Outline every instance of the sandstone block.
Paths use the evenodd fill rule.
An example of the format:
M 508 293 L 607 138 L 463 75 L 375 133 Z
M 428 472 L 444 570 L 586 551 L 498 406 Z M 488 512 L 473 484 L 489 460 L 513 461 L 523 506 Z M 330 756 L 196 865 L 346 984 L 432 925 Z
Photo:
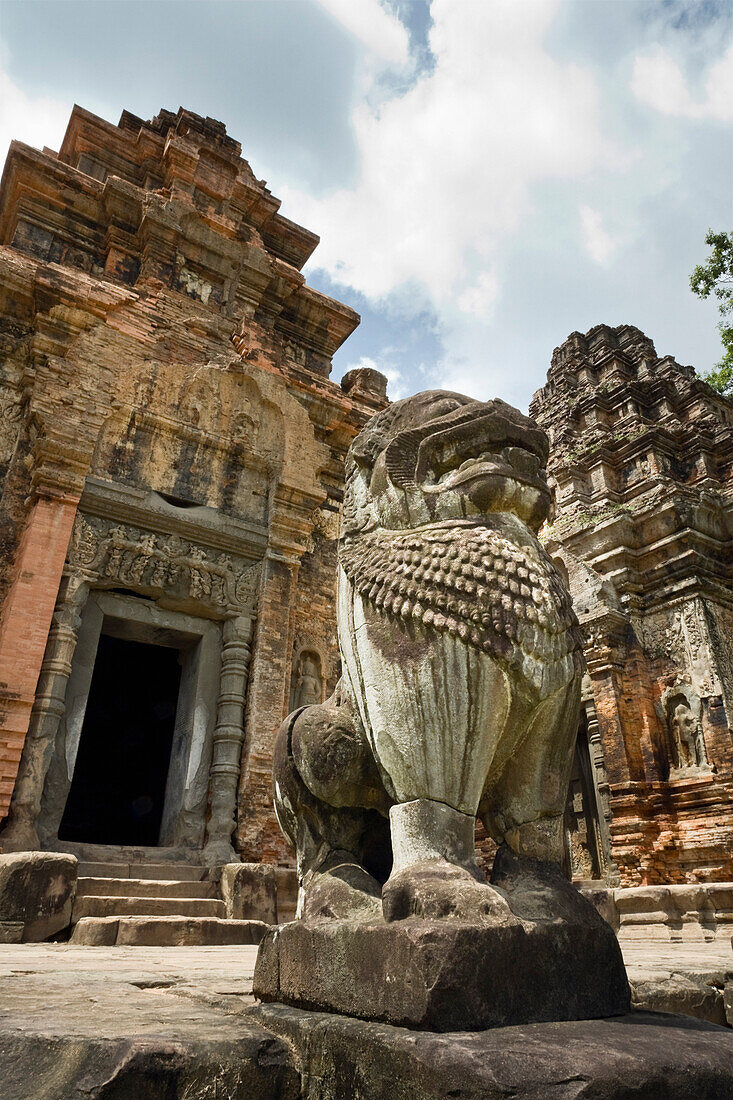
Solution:
M 66 928 L 70 923 L 77 882 L 77 861 L 74 856 L 56 853 L 32 851 L 0 855 L 0 922 L 23 922 L 22 940 L 26 942 L 41 941 Z
M 73 914 L 74 923 L 85 917 L 126 916 L 144 915 L 165 917 L 170 916 L 224 918 L 225 906 L 220 900 L 209 898 L 187 898 L 162 896 L 121 896 L 87 895 L 77 899 L 74 905 Z
M 704 941 L 729 936 L 733 930 L 733 884 L 728 882 L 688 885 L 659 885 L 618 889 L 613 892 L 620 923 L 619 935 L 624 940 L 652 938 L 675 941 Z
M 119 919 L 108 917 L 102 918 L 84 917 L 75 924 L 70 943 L 88 946 L 99 947 L 114 946 L 117 941 Z
M 723 1026 L 727 1025 L 723 990 L 693 975 L 666 975 L 657 979 L 633 983 L 632 1001 L 635 1006 L 658 1011 L 688 1015 Z
M 275 866 L 266 864 L 236 863 L 225 865 L 222 871 L 221 884 L 222 895 L 226 908 L 226 918 L 238 920 L 256 920 L 271 924 L 277 924 L 277 878 Z
M 617 941 L 609 926 L 600 935 L 597 921 L 516 922 L 500 926 L 465 922 L 410 918 L 393 922 L 299 921 L 269 931 L 261 942 L 254 978 L 254 993 L 260 999 L 406 1026 L 441 1031 L 480 1029 L 545 1020 L 561 1020 L 611 1016 L 629 1011 L 629 990 Z
M 297 873 L 294 869 L 282 867 L 276 867 L 277 896 L 277 917 L 280 924 L 294 919 L 297 908 L 298 892 L 298 880 Z
M 216 918 L 171 916 L 167 917 L 126 916 L 122 917 L 83 917 L 75 927 L 71 940 L 74 945 L 97 946 L 149 946 L 153 947 L 255 945 L 260 942 L 268 927 L 261 921 L 228 920 Z

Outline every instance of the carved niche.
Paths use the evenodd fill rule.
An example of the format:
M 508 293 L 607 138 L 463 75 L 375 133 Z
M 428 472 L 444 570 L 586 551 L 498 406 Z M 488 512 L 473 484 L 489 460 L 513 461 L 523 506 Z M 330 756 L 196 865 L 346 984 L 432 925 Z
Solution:
M 314 649 L 305 648 L 300 650 L 293 662 L 291 680 L 290 707 L 291 711 L 305 706 L 322 703 L 324 698 L 324 687 L 323 664 L 320 654 Z
M 669 737 L 672 755 L 671 777 L 689 772 L 709 769 L 701 723 L 701 699 L 687 683 L 678 683 L 664 692 L 661 701 Z
M 68 561 L 90 577 L 116 583 L 127 588 L 158 591 L 204 603 L 217 609 L 251 609 L 256 601 L 261 564 L 253 564 L 196 545 L 175 534 L 153 534 L 128 525 L 116 524 L 80 513 L 76 519 Z

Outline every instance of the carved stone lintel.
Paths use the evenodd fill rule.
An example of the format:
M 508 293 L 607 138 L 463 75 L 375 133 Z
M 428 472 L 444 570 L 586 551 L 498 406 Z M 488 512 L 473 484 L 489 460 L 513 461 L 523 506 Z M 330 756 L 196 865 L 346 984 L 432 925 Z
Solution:
M 116 582 L 128 588 L 154 592 L 158 591 L 203 603 L 220 611 L 252 610 L 258 588 L 260 565 L 234 559 L 228 554 L 207 550 L 174 534 L 162 535 L 80 514 L 76 520 L 69 558 L 70 562 L 92 578 Z

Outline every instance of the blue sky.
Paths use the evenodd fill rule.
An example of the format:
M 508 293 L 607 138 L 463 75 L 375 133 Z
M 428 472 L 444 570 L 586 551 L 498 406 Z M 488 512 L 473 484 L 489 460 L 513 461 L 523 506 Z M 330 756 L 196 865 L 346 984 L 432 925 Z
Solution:
M 635 323 L 654 339 L 658 352 L 708 370 L 720 355 L 714 303 L 701 303 L 689 292 L 689 271 L 704 258 L 706 229 L 731 228 L 733 167 L 733 59 L 731 3 L 634 0 L 342 0 L 189 0 L 185 2 L 0 0 L 0 158 L 11 137 L 57 148 L 74 101 L 116 123 L 124 107 L 146 118 L 181 105 L 223 120 L 257 173 L 283 201 L 282 212 L 320 234 L 322 241 L 306 271 L 311 284 L 357 308 L 364 320 L 336 358 L 334 377 L 363 362 L 387 372 L 393 397 L 438 384 L 525 407 L 545 377 L 552 351 L 572 331 L 600 323 Z

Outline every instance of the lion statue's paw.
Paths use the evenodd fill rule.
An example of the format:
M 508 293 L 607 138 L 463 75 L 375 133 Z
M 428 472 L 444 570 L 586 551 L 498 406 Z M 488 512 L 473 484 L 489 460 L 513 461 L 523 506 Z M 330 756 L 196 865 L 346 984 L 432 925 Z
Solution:
M 347 854 L 332 853 L 327 862 L 318 869 L 307 872 L 303 879 L 302 890 L 304 898 L 303 917 L 315 919 L 343 919 L 363 921 L 378 920 L 382 918 L 381 899 L 381 886 L 368 872 Z
M 391 922 L 415 916 L 427 919 L 447 919 L 494 924 L 514 923 L 514 918 L 501 890 L 481 881 L 470 870 L 443 860 L 433 860 L 407 867 L 392 875 L 382 890 L 382 907 L 385 920 Z

